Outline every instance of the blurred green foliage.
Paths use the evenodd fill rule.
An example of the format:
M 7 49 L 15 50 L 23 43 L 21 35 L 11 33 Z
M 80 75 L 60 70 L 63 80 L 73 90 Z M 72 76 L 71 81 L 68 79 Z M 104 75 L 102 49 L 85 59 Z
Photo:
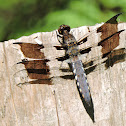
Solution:
M 125 12 L 126 0 L 114 1 L 116 0 L 54 0 L 56 1 L 48 0 L 17 0 L 4 0 L 4 2 L 0 0 L 0 25 L 1 23 L 0 32 L 0 41 L 2 41 L 32 34 L 32 33 L 50 31 L 57 29 L 62 24 L 66 24 L 71 26 L 72 28 L 87 25 L 94 25 L 97 23 L 104 22 L 116 14 L 120 12 Z M 122 16 L 121 20 L 125 21 L 126 20 L 125 16 Z

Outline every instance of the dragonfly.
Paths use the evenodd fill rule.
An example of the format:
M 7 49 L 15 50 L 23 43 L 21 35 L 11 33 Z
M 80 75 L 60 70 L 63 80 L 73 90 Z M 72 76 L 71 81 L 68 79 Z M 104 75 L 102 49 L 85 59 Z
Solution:
M 37 43 L 36 44 L 21 42 L 14 42 L 13 44 L 21 45 L 20 46 L 20 48 L 26 58 L 23 59 L 19 62 L 15 64 L 24 64 L 29 78 L 32 80 L 27 83 L 34 84 L 47 84 L 51 85 L 52 83 L 52 79 L 55 77 L 50 77 L 50 69 L 49 65 L 46 64 L 50 62 L 50 61 L 55 60 L 55 62 L 61 62 L 67 61 L 69 68 L 59 68 L 61 72 L 72 72 L 72 74 L 68 75 L 58 76 L 64 79 L 75 79 L 76 81 L 77 88 L 81 96 L 85 101 L 88 106 L 91 106 L 91 94 L 89 86 L 86 75 L 95 70 L 95 69 L 99 64 L 95 63 L 98 57 L 99 57 L 104 60 L 100 64 L 104 63 L 106 69 L 113 66 L 116 63 L 124 61 L 125 57 L 125 48 L 115 49 L 119 44 L 119 35 L 126 30 L 124 29 L 118 31 L 118 24 L 117 20 L 118 16 L 122 14 L 123 13 L 120 13 L 114 16 L 99 27 L 85 35 L 78 40 L 76 40 L 74 36 L 70 31 L 70 26 L 62 24 L 56 32 L 57 39 L 59 43 L 59 45 L 54 45 L 52 46 L 43 44 L 37 37 L 34 39 Z M 39 50 L 43 50 L 47 47 L 49 49 L 53 48 L 58 51 L 64 51 L 63 56 L 56 57 L 50 58 L 46 58 L 45 53 Z M 84 62 L 83 59 L 87 55 L 91 52 L 93 47 L 101 47 L 101 55 L 92 59 L 92 58 L 89 60 Z M 95 34 L 96 33 L 101 33 L 101 37 L 100 35 L 101 40 L 87 47 L 83 47 L 84 44 L 87 43 L 88 39 L 90 36 Z

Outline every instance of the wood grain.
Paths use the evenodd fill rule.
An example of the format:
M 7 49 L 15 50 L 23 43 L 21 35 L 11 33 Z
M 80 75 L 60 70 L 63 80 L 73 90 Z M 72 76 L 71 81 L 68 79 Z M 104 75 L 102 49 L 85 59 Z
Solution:
M 56 36 L 56 32 L 54 31 L 52 32 L 36 33 L 32 35 L 28 36 L 24 36 L 16 40 L 11 40 L 4 42 L 0 42 L 0 93 L 0 125 L 3 126 L 59 126 L 102 126 L 126 126 L 126 61 L 116 63 L 111 67 L 105 70 L 101 64 L 97 70 L 87 75 L 87 78 L 89 83 L 94 106 L 94 113 L 95 123 L 93 123 L 90 117 L 87 113 L 83 105 L 78 92 L 76 85 L 75 80 L 66 80 L 62 78 L 53 78 L 53 83 L 49 85 L 45 83 L 44 84 L 40 83 L 37 84 L 38 81 L 28 78 L 28 74 L 25 70 L 24 64 L 15 64 L 25 57 L 22 53 L 20 45 L 12 44 L 14 42 L 23 42 L 36 44 L 33 38 L 37 36 L 45 45 L 53 45 L 53 43 L 58 43 Z M 50 66 L 50 77 L 56 76 L 60 76 L 62 74 L 61 71 L 51 69 L 54 67 L 60 67 L 60 64 L 54 60 L 47 65 Z M 88 32 L 88 28 L 86 26 L 78 28 L 72 29 L 73 35 L 78 39 Z M 63 56 L 64 52 L 53 50 L 48 49 L 44 49 L 44 56 L 47 58 L 58 56 Z M 116 49 L 122 48 L 126 48 L 126 31 L 120 33 L 119 45 Z M 93 43 L 100 40 L 99 35 L 101 35 L 97 33 L 89 38 L 89 44 Z M 126 23 L 118 23 L 118 30 L 126 29 Z M 29 81 L 34 81 L 35 83 L 23 85 L 17 86 L 17 84 L 22 83 L 28 82 Z M 100 49 L 94 48 L 94 52 L 93 55 L 97 54 Z M 102 24 L 100 24 L 93 26 L 89 27 L 91 30 L 97 27 Z M 66 63 L 61 64 L 67 67 Z M 38 59 L 42 58 L 40 56 Z

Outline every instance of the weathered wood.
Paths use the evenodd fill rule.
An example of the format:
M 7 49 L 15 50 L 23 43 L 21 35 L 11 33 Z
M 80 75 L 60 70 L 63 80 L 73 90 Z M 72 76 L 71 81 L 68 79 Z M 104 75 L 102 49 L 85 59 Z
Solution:
M 38 38 L 44 43 L 49 44 L 58 43 L 55 30 L 52 32 L 38 33 L 28 36 L 24 36 L 16 40 L 11 40 L 1 43 L 0 44 L 1 47 L 0 52 L 0 106 L 0 125 L 3 126 L 7 125 L 10 126 L 32 126 L 30 125 L 39 126 L 94 126 L 92 125 L 101 126 L 126 126 L 126 65 L 126 61 L 120 62 L 106 70 L 104 70 L 101 64 L 97 70 L 87 75 L 88 80 L 94 105 L 94 109 L 95 125 L 85 110 L 76 87 L 75 80 L 67 80 L 59 78 L 53 78 L 53 85 L 43 84 L 31 84 L 23 85 L 20 87 L 17 86 L 18 83 L 22 83 L 27 81 L 27 73 L 23 64 L 16 65 L 17 62 L 21 61 L 23 55 L 20 50 L 20 46 L 12 44 L 14 42 L 22 42 L 35 43 L 34 37 L 39 36 Z M 72 29 L 73 35 L 78 39 L 88 32 L 87 26 L 74 29 Z M 120 34 L 120 44 L 117 48 L 126 48 L 126 33 L 125 31 Z M 54 50 L 50 50 L 48 48 L 44 51 L 46 58 L 54 57 L 56 53 L 58 57 L 62 54 Z M 99 34 L 94 34 L 96 35 L 90 37 L 89 42 L 91 44 L 99 40 Z M 126 29 L 126 23 L 121 23 L 118 25 L 118 29 Z M 54 61 L 53 61 L 48 64 L 55 67 L 59 67 L 61 65 Z M 53 75 L 60 75 L 60 71 L 52 71 Z M 90 27 L 90 30 L 98 26 L 98 25 Z M 94 55 L 96 54 L 98 49 L 96 47 Z

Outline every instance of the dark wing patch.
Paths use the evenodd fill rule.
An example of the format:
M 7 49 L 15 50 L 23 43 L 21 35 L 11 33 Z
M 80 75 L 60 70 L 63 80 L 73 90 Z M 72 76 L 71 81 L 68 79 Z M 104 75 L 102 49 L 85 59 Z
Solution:
M 105 54 L 106 55 L 119 45 L 119 34 L 124 31 L 126 30 L 124 29 L 125 30 L 121 30 L 117 32 L 116 32 L 108 37 L 106 38 L 105 38 L 99 42 L 98 43 L 96 46 L 102 46 L 102 51 L 103 57 L 102 55 L 103 59 Z M 87 47 L 89 48 L 84 48 L 79 51 L 81 55 L 82 54 L 89 53 L 91 51 L 92 47 Z
M 64 45 L 65 46 L 61 45 L 63 46 L 53 46 L 58 50 L 67 50 L 68 47 Z
M 100 35 L 101 41 L 94 45 L 97 46 L 102 46 L 101 53 L 102 51 L 102 53 L 101 57 L 104 58 L 106 57 L 108 59 L 104 61 L 106 69 L 115 64 L 119 62 L 123 62 L 125 59 L 126 54 L 123 48 L 114 50 L 119 44 L 119 34 L 124 31 L 125 31 L 125 29 L 118 31 L 118 27 L 116 26 L 118 26 L 117 17 L 123 13 L 120 13 L 116 15 L 110 19 L 100 27 L 97 29 L 97 33 L 100 32 L 101 32 L 101 37 Z M 86 69 L 87 72 L 86 73 L 88 74 L 93 71 L 94 71 L 97 66 L 97 65 L 94 64 L 94 60 L 91 60 L 85 64 L 84 65 L 85 68 L 88 67 L 90 68 Z M 86 47 L 88 48 L 84 48 L 80 50 L 80 54 L 90 53 L 89 52 L 91 51 L 91 47 Z M 78 42 L 80 45 L 80 42 L 82 42 L 81 45 L 83 43 L 83 39 L 80 39 L 82 40 Z M 84 43 L 86 39 L 87 38 L 84 38 Z M 89 33 L 92 34 L 92 32 Z M 117 54 L 118 51 L 118 56 Z M 87 35 L 86 37 L 88 37 Z M 89 67 L 90 66 L 92 67 Z
M 119 48 L 121 49 L 117 49 L 110 52 L 106 53 L 106 55 L 104 55 L 104 58 L 107 57 L 107 59 L 103 61 L 99 64 L 95 64 L 95 59 L 93 60 L 87 61 L 89 62 L 84 62 L 83 65 L 85 69 L 86 74 L 88 74 L 94 71 L 97 66 L 103 63 L 105 64 L 105 69 L 109 69 L 107 68 L 114 66 L 112 65 L 116 64 L 120 62 L 124 62 L 126 58 L 126 49 L 124 48 Z M 98 59 L 98 58 L 99 57 L 95 58 Z
M 49 77 L 50 73 L 50 70 L 48 65 L 47 64 L 48 60 L 49 61 L 47 58 L 46 60 L 43 52 L 40 52 L 40 46 L 37 44 L 27 43 L 19 42 L 19 43 L 17 42 L 12 44 L 16 44 L 20 45 L 22 53 L 23 53 L 25 57 L 30 58 L 37 59 L 35 60 L 31 60 L 29 61 L 25 59 L 21 61 L 23 62 L 19 62 L 16 64 L 24 64 L 27 72 L 30 79 L 34 79 L 35 80 L 29 82 L 27 83 L 36 84 L 52 84 L 51 82 L 51 78 Z M 43 46 L 42 48 L 44 48 Z M 39 59 L 41 60 L 38 60 Z
M 94 30 L 90 32 L 88 32 L 90 33 L 86 35 L 82 38 L 78 40 L 78 45 L 80 45 L 86 42 L 87 42 L 87 38 L 90 37 L 88 36 L 96 32 L 102 32 L 101 39 L 101 41 L 110 36 L 118 31 L 117 27 L 118 23 L 117 20 L 118 16 L 122 14 L 123 13 L 120 13 L 114 16 L 103 24 L 103 25 Z M 118 39 L 118 35 L 117 38 L 115 39 Z
M 58 61 L 62 61 L 66 60 L 70 58 L 68 54 L 67 54 L 64 56 L 56 58 Z
M 102 52 L 103 54 L 107 53 L 111 51 L 119 45 L 119 34 L 123 31 L 125 30 L 122 30 L 118 32 L 118 28 L 117 25 L 118 27 L 117 17 L 123 13 L 120 13 L 116 15 L 110 19 L 100 27 L 97 29 L 97 32 L 101 32 L 102 33 L 100 37 L 101 37 L 101 42 L 98 43 L 98 46 L 100 46 L 101 44 L 102 48 Z
M 12 44 L 16 44 L 20 45 L 22 53 L 23 53 L 25 57 L 38 59 L 42 59 L 45 58 L 44 53 L 40 52 L 40 49 L 45 47 L 42 45 L 35 44 L 22 42 L 17 42 Z
M 111 66 L 111 67 L 115 64 L 119 63 L 120 62 L 124 62 L 126 58 L 126 49 L 124 48 L 119 48 L 121 49 L 117 49 L 113 51 L 109 54 L 108 55 L 108 59 L 102 63 L 105 63 L 106 70 L 107 69 Z
M 90 48 L 82 49 L 78 52 L 81 54 L 89 53 L 90 52 L 92 47 L 88 47 Z

